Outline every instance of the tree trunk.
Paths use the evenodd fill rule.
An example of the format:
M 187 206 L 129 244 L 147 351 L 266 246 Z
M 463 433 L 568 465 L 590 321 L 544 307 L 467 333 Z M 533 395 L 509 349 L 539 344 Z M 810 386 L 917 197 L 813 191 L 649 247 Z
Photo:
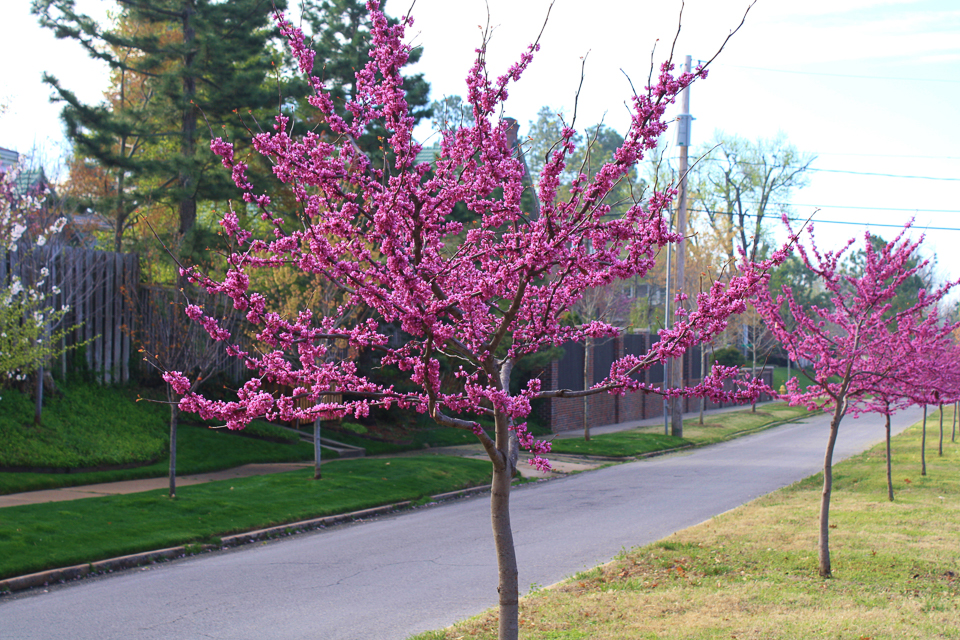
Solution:
M 943 439 L 944 435 L 943 424 L 943 406 L 942 402 L 939 406 L 939 435 L 938 456 L 941 457 L 943 456 Z
M 755 333 L 752 336 L 752 356 L 751 377 L 756 379 L 757 350 L 756 331 L 755 327 L 751 326 L 751 330 Z M 756 414 L 756 405 L 757 399 L 753 398 L 751 405 L 751 412 Z
M 704 345 L 701 345 L 701 363 L 700 382 L 702 383 L 707 374 L 706 372 L 707 360 L 707 353 Z M 707 401 L 706 396 L 701 396 L 700 401 L 699 422 L 700 426 L 704 424 L 704 415 Z
M 956 437 L 957 417 L 958 409 L 960 409 L 960 402 L 955 402 L 954 407 L 952 425 L 952 431 L 951 442 L 956 442 Z
M 35 398 L 35 410 L 34 423 L 37 427 L 41 425 L 44 385 L 44 369 L 42 363 L 36 371 Z
M 167 397 L 170 409 L 170 430 L 169 453 L 169 498 L 175 498 L 176 488 L 176 449 L 178 418 L 179 409 L 176 403 L 175 395 L 170 385 L 167 385 Z
M 184 47 L 182 85 L 182 113 L 180 151 L 182 164 L 178 177 L 178 186 L 181 191 L 179 206 L 179 233 L 182 239 L 195 225 L 197 215 L 195 162 L 196 148 L 197 108 L 195 104 L 196 92 L 196 78 L 193 66 L 197 51 L 195 47 L 196 32 L 193 23 L 193 17 L 196 13 L 194 0 L 185 0 L 182 10 L 182 34 Z
M 124 202 L 125 176 L 125 171 L 121 169 L 117 178 L 117 203 L 115 211 L 114 228 L 114 252 L 121 253 L 122 249 L 122 238 L 125 219 L 124 208 L 126 206 Z M 121 153 L 126 153 L 126 136 L 122 136 L 120 145 Z
M 888 492 L 888 498 L 890 502 L 894 501 L 894 496 L 892 484 L 891 442 L 891 422 L 889 413 L 885 414 L 886 446 L 886 469 Z
M 668 403 L 671 413 L 671 424 L 670 435 L 679 438 L 683 438 L 683 415 L 685 408 L 685 398 L 681 397 L 669 399 Z M 682 389 L 684 386 L 684 355 L 674 359 L 671 369 L 671 387 L 677 389 Z
M 320 442 L 321 430 L 321 419 L 319 417 L 314 421 L 313 428 L 315 463 L 314 472 L 314 479 L 321 479 L 321 446 Z
M 509 502 L 512 478 L 514 470 L 507 459 L 503 465 L 494 465 L 491 493 L 491 516 L 498 566 L 499 640 L 518 640 L 518 610 L 519 590 L 518 569 L 510 519 Z
M 921 475 L 926 477 L 925 447 L 926 437 L 927 408 L 924 404 L 923 411 L 922 436 L 921 441 Z
M 832 489 L 832 459 L 837 438 L 839 425 L 844 414 L 845 401 L 837 403 L 830 428 L 830 434 L 824 458 L 823 477 L 824 477 L 820 512 L 819 553 L 819 576 L 829 579 L 832 575 L 829 545 L 829 512 Z
M 510 518 L 509 503 L 512 480 L 515 474 L 519 450 L 519 444 L 515 433 L 511 431 L 508 416 L 499 410 L 495 410 L 496 439 L 495 444 L 495 454 L 491 452 L 493 460 L 493 473 L 491 489 L 491 519 L 498 565 L 499 640 L 518 640 L 519 595 L 519 574 Z M 501 389 L 509 390 L 513 362 L 509 360 L 502 365 L 500 372 Z

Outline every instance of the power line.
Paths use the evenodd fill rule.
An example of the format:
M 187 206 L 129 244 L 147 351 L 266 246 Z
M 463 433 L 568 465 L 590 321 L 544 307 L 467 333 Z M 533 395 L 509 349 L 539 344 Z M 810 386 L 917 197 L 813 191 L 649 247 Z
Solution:
M 832 224 L 853 225 L 858 226 L 895 228 L 902 229 L 904 225 L 876 223 L 870 222 L 864 222 L 842 221 L 833 220 L 813 219 L 812 222 L 819 224 L 821 223 Z M 914 226 L 911 228 L 921 231 L 933 230 L 952 231 L 960 231 L 960 228 L 935 227 L 929 226 Z M 807 219 L 793 218 L 787 218 L 792 222 L 805 222 Z
M 879 207 L 869 206 L 841 205 L 808 204 L 800 203 L 768 202 L 766 206 L 785 207 L 791 206 L 798 207 L 806 207 L 820 209 L 843 209 L 877 211 L 911 212 L 918 213 L 960 213 L 960 209 L 954 210 L 911 208 Z M 745 201 L 741 204 L 752 205 L 760 204 L 752 201 Z M 700 211 L 707 212 L 706 210 L 698 210 Z
M 808 168 L 807 170 L 813 172 L 836 173 L 869 176 L 874 176 L 909 179 L 918 179 L 944 181 L 960 181 L 960 178 L 939 177 L 929 176 L 922 176 L 895 174 L 872 172 L 863 172 L 844 170 L 825 169 L 815 168 Z
M 925 213 L 960 213 L 960 210 L 952 210 L 911 208 L 880 207 L 866 206 L 840 205 L 829 205 L 807 204 L 794 203 L 792 206 L 818 208 L 844 209 L 877 211 L 887 211 Z M 776 206 L 791 206 L 792 203 L 776 203 Z
M 817 224 L 835 224 L 861 226 L 868 227 L 903 228 L 904 224 L 891 224 L 868 222 L 847 221 L 833 220 L 826 220 L 814 217 L 811 221 Z M 960 228 L 924 226 L 914 226 L 913 228 L 920 231 L 934 230 L 943 231 L 960 231 Z M 803 218 L 787 217 L 788 221 L 793 222 L 807 222 L 808 218 Z M 689 210 L 703 213 L 711 213 L 701 209 L 691 209 Z M 757 214 L 744 214 L 744 217 L 752 218 L 756 218 Z M 776 216 L 768 216 L 773 220 Z M 801 207 L 806 205 L 797 205 Z
M 944 177 L 912 175 L 884 173 L 878 172 L 866 172 L 808 167 L 803 171 L 846 174 L 855 175 L 872 176 L 896 178 L 907 179 L 917 179 L 941 181 L 960 181 L 959 177 Z M 733 163 L 754 166 L 767 166 L 774 163 L 751 162 L 744 160 L 737 160 Z M 701 159 L 698 163 L 719 163 L 724 161 L 719 158 L 712 158 L 706 157 Z
M 960 160 L 960 156 L 914 155 L 890 154 L 864 153 L 825 152 L 808 152 L 815 156 L 846 156 L 867 157 L 888 158 L 911 159 L 926 159 L 949 160 Z
M 941 78 L 891 77 L 893 76 L 874 76 L 850 74 L 843 74 L 824 72 L 818 72 L 800 71 L 749 66 L 719 63 L 717 66 L 755 70 L 769 72 L 799 75 L 822 76 L 829 77 L 862 79 L 892 81 L 910 81 L 923 82 L 946 83 L 960 83 L 960 80 Z

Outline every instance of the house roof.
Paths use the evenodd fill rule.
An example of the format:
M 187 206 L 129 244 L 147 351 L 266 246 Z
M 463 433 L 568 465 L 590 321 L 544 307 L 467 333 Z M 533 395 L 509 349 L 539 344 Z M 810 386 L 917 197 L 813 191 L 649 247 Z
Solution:
M 21 196 L 44 189 L 50 189 L 50 185 L 42 167 L 35 169 L 21 168 L 16 175 L 14 183 L 15 195 Z M 20 154 L 16 151 L 0 147 L 0 173 L 6 173 L 18 167 Z
M 440 153 L 440 147 L 437 143 L 429 147 L 423 147 L 416 157 L 415 163 L 418 164 L 426 162 L 427 163 L 434 164 Z
M 18 195 L 22 195 L 48 188 L 49 184 L 44 173 L 42 168 L 31 170 L 23 170 L 18 173 L 15 180 L 15 190 Z
M 8 149 L 0 147 L 0 172 L 7 172 L 18 164 L 19 155 L 18 152 Z

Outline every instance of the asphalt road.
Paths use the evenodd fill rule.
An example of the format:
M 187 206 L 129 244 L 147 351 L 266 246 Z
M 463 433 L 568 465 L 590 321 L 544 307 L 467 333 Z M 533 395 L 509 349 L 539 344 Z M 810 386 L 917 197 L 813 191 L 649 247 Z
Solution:
M 495 605 L 497 580 L 487 497 L 477 497 L 280 540 L 11 596 L 0 600 L 0 639 L 146 640 L 208 638 L 230 640 L 316 640 L 403 639 L 419 631 L 446 626 Z M 582 570 L 608 561 L 623 548 L 649 543 L 819 471 L 828 430 L 828 418 L 823 415 L 708 448 L 606 468 L 516 489 L 512 496 L 512 516 L 522 586 L 551 584 Z M 882 419 L 867 415 L 857 420 L 848 417 L 841 427 L 836 461 L 883 439 Z M 920 410 L 911 410 L 894 417 L 896 432 L 920 419 Z

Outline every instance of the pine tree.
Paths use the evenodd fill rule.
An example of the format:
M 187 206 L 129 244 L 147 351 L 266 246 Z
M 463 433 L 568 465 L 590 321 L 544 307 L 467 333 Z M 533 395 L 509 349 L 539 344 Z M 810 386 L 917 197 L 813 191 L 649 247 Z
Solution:
M 176 233 L 182 242 L 196 226 L 198 202 L 226 199 L 230 187 L 223 174 L 209 170 L 218 162 L 205 143 L 207 125 L 217 135 L 238 136 L 245 113 L 277 106 L 277 88 L 271 77 L 271 12 L 284 3 L 265 0 L 234 0 L 225 3 L 212 0 L 118 0 L 120 11 L 113 24 L 104 27 L 75 9 L 73 0 L 35 0 L 33 10 L 43 26 L 53 29 L 57 37 L 77 40 L 91 56 L 108 64 L 114 76 L 104 104 L 86 106 L 54 77 L 44 76 L 65 105 L 62 115 L 69 137 L 80 156 L 91 159 L 112 176 L 112 188 L 89 204 L 114 219 L 114 248 L 120 249 L 121 236 L 134 209 L 147 203 L 164 204 L 177 211 Z
M 353 116 L 346 108 L 346 103 L 357 96 L 356 72 L 364 68 L 370 59 L 370 39 L 371 24 L 365 0 L 306 0 L 303 10 L 303 18 L 313 36 L 310 45 L 315 52 L 313 75 L 323 80 L 335 105 L 337 115 L 351 121 Z M 429 96 L 430 85 L 421 74 L 406 74 L 402 85 L 411 114 L 416 122 L 431 115 Z M 390 134 L 378 123 L 370 123 L 363 134 L 355 142 L 377 167 L 381 166 L 384 158 L 383 142 Z M 316 125 L 316 110 L 303 102 L 300 117 Z M 412 49 L 407 65 L 415 64 L 420 59 L 421 49 Z M 397 23 L 397 19 L 390 19 L 392 25 Z M 319 130 L 326 130 L 322 122 Z

